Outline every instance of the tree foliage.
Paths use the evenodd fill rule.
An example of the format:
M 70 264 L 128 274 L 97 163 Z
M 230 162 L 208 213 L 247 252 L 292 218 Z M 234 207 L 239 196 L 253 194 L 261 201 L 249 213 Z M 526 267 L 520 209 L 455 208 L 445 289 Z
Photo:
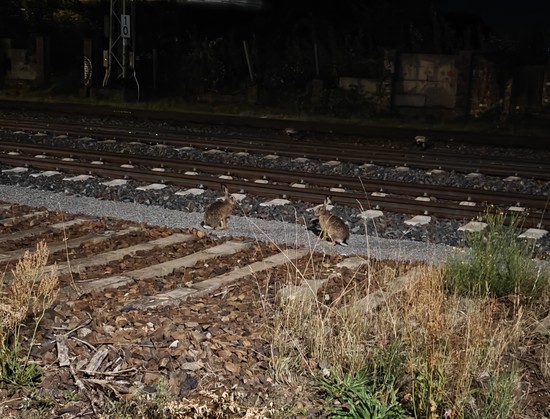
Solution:
M 77 25 L 82 25 L 86 20 L 83 6 L 76 0 L 2 0 L 0 3 L 0 29 L 0 36 L 16 37 L 20 34 L 28 30 L 34 32 L 46 32 L 53 27 L 66 24 Z

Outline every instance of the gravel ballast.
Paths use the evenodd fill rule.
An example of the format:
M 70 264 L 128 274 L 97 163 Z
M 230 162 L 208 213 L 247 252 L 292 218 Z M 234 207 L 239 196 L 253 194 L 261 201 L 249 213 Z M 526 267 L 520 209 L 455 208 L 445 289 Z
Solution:
M 370 256 L 379 259 L 395 259 L 438 262 L 457 250 L 450 246 L 441 244 L 437 245 L 406 240 L 393 240 L 367 235 L 351 234 L 348 247 L 334 246 L 320 241 L 316 235 L 306 229 L 304 225 L 239 216 L 233 216 L 229 221 L 229 228 L 225 231 L 216 231 L 209 234 L 251 237 L 258 240 L 297 246 L 305 246 L 317 251 L 350 255 Z M 161 226 L 187 228 L 199 227 L 203 215 L 199 212 L 189 212 L 163 208 L 158 206 L 134 203 L 99 200 L 91 197 L 68 195 L 63 193 L 46 191 L 33 188 L 8 185 L 0 185 L 0 201 L 46 208 L 53 211 L 62 211 L 96 217 L 109 217 L 129 220 L 155 226 Z
M 249 236 L 273 242 L 308 246 L 327 252 L 368 255 L 383 259 L 440 260 L 457 248 L 465 248 L 465 233 L 458 229 L 470 220 L 449 220 L 432 217 L 427 224 L 410 226 L 407 222 L 413 215 L 385 212 L 382 216 L 365 221 L 361 216 L 361 208 L 335 206 L 331 211 L 348 223 L 352 234 L 348 247 L 333 246 L 319 242 L 318 237 L 306 228 L 316 225 L 309 205 L 302 202 L 291 202 L 285 205 L 271 206 L 266 204 L 267 199 L 243 195 L 234 213 L 246 217 L 232 216 L 227 231 L 210 233 L 220 235 Z M 204 189 L 200 194 L 179 195 L 180 189 L 170 184 L 159 190 L 140 190 L 144 185 L 129 179 L 126 184 L 116 187 L 105 185 L 110 179 L 92 177 L 84 181 L 66 181 L 67 173 L 41 177 L 39 171 L 31 169 L 26 172 L 16 173 L 10 171 L 11 167 L 0 164 L 1 200 L 91 215 L 128 219 L 149 224 L 199 228 L 205 207 L 222 195 L 221 191 Z M 359 178 L 363 182 L 386 180 L 418 184 L 438 184 L 456 187 L 498 191 L 546 196 L 550 194 L 550 182 L 534 179 L 521 179 L 511 181 L 496 177 L 450 172 L 436 172 L 411 168 L 405 170 L 368 164 L 360 165 L 341 162 L 335 165 L 318 160 L 285 158 L 281 156 L 271 158 L 258 154 L 220 152 L 211 153 L 191 147 L 177 148 L 160 144 L 128 143 L 106 140 L 70 138 L 64 135 L 56 136 L 5 131 L 0 133 L 5 140 L 31 144 L 63 146 L 92 150 L 99 150 L 141 156 L 150 156 L 243 166 L 258 167 Z M 427 152 L 441 151 L 472 155 L 494 155 L 527 159 L 534 159 L 550 153 L 543 151 L 464 145 L 450 141 L 434 143 Z M 550 233 L 535 242 L 534 250 L 537 257 L 547 259 L 550 254 Z M 234 135 L 232 127 L 202 127 L 192 129 L 195 134 L 206 136 L 221 132 L 228 136 Z M 368 139 L 374 144 L 388 148 L 411 147 L 401 142 L 382 139 Z M 143 126 L 154 131 L 154 123 Z

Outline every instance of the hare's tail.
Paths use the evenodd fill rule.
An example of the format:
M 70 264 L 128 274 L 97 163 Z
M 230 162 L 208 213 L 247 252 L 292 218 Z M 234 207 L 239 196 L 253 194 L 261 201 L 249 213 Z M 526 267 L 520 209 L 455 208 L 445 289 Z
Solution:
M 210 230 L 214 230 L 214 227 L 211 226 L 207 224 L 203 221 L 202 220 L 200 224 L 202 226 L 200 227 Z

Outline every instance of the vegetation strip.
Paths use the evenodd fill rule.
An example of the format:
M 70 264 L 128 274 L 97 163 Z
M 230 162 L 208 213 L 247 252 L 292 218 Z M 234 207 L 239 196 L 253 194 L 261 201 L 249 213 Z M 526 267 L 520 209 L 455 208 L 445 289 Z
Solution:
M 35 254 L 27 252 L 14 270 L 17 280 L 1 281 L 0 310 L 6 321 L 0 324 L 0 395 L 25 394 L 30 387 L 37 385 L 49 398 L 28 394 L 33 407 L 21 404 L 18 410 L 39 410 L 44 402 L 58 417 L 73 406 L 74 414 L 88 411 L 92 395 L 102 403 L 94 406 L 105 417 L 211 417 L 185 414 L 206 395 L 199 390 L 213 384 L 233 399 L 249 417 L 293 418 L 298 417 L 415 417 L 537 417 L 546 414 L 550 396 L 545 392 L 549 379 L 548 305 L 550 272 L 531 259 L 532 246 L 516 238 L 519 219 L 505 227 L 503 214 L 487 215 L 487 230 L 467 233 L 469 251 L 458 253 L 446 263 L 434 265 L 386 263 L 372 259 L 335 257 L 306 248 L 282 250 L 270 245 L 268 252 L 255 241 L 230 241 L 194 240 L 191 244 L 197 253 L 138 270 L 149 262 L 140 259 L 128 274 L 110 277 L 113 287 L 125 285 L 124 289 L 87 294 L 74 301 L 58 291 L 57 269 L 49 266 L 47 245 L 41 241 Z M 175 234 L 139 245 L 178 240 Z M 165 255 L 176 258 L 178 252 L 169 246 Z M 254 413 L 255 406 L 270 414 L 261 417 Z M 119 242 L 126 243 L 143 238 L 132 235 Z M 180 239 L 205 238 L 182 233 Z M 150 281 L 134 282 L 139 278 L 158 276 Z M 519 393 L 526 385 L 538 391 Z M 250 398 L 237 399 L 242 389 Z M 143 387 L 152 398 L 140 397 Z M 173 289 L 190 280 L 194 285 Z M 184 259 L 190 269 L 179 270 Z M 254 258 L 243 261 L 248 250 Z M 95 250 L 84 243 L 90 255 Z M 172 290 L 159 294 L 156 290 Z

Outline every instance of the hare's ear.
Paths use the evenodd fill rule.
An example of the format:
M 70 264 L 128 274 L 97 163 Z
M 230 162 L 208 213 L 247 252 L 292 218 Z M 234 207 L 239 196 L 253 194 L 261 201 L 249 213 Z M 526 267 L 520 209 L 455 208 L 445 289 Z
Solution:
M 222 184 L 221 187 L 222 187 L 222 191 L 223 191 L 225 195 L 229 195 L 229 191 L 226 185 L 224 184 Z
M 325 206 L 332 205 L 332 200 L 330 196 L 326 196 L 324 202 L 324 204 Z

